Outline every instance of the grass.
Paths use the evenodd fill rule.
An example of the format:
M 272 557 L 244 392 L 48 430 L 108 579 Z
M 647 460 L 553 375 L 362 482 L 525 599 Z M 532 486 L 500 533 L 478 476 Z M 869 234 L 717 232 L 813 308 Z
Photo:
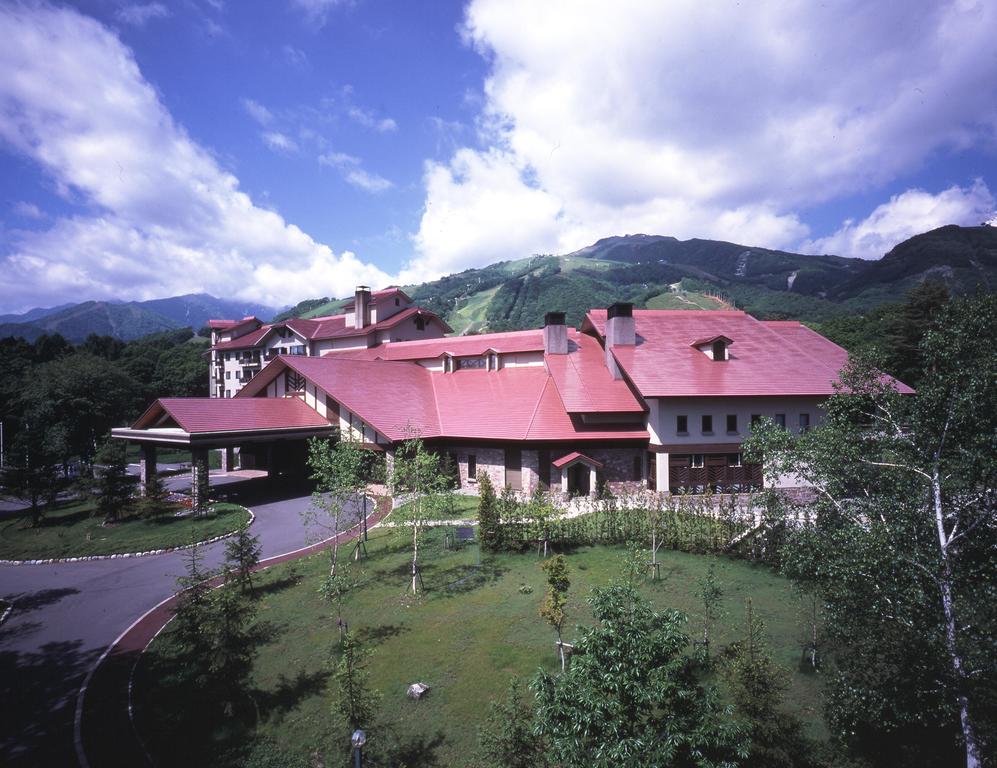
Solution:
M 471 754 L 489 701 L 503 694 L 510 676 L 530 676 L 540 667 L 553 671 L 557 664 L 553 631 L 537 616 L 545 588 L 539 560 L 533 553 L 481 556 L 475 544 L 452 553 L 442 550 L 442 530 L 424 534 L 420 551 L 425 592 L 416 598 L 407 593 L 407 571 L 411 556 L 409 532 L 375 528 L 368 543 L 369 558 L 361 569 L 351 562 L 350 571 L 361 583 L 345 600 L 344 617 L 371 651 L 371 683 L 383 695 L 379 720 L 368 729 L 371 749 L 379 749 L 384 764 L 424 765 L 463 765 Z M 199 719 L 210 724 L 198 738 L 177 738 L 192 727 L 183 720 L 189 689 L 176 672 L 184 667 L 168 627 L 140 662 L 135 679 L 136 723 L 156 762 L 185 763 L 188 756 L 220 768 L 246 761 L 229 750 L 256 737 L 269 744 L 268 748 L 311 764 L 347 764 L 338 750 L 349 732 L 331 713 L 332 693 L 327 664 L 338 637 L 333 609 L 319 595 L 318 586 L 327 571 L 327 556 L 321 555 L 275 568 L 260 577 L 259 616 L 272 631 L 259 648 L 250 679 L 252 704 L 240 718 Z M 660 553 L 663 580 L 642 587 L 655 606 L 677 608 L 690 614 L 689 635 L 699 637 L 701 609 L 695 593 L 710 564 L 716 564 L 723 587 L 725 615 L 715 633 L 714 643 L 726 644 L 740 636 L 747 596 L 766 623 L 775 661 L 788 672 L 787 707 L 801 715 L 812 735 L 826 738 L 826 729 L 819 712 L 819 679 L 800 673 L 799 606 L 788 581 L 766 567 L 726 558 L 668 551 Z M 585 599 L 591 589 L 619 576 L 624 548 L 592 547 L 568 553 L 571 580 L 568 627 L 592 621 Z M 417 680 L 431 685 L 431 692 L 419 702 L 406 699 L 406 687 Z M 569 628 L 565 639 L 570 642 L 577 632 Z
M 727 308 L 723 303 L 709 296 L 699 293 L 682 291 L 676 292 L 669 291 L 657 295 L 649 299 L 646 304 L 648 309 L 693 309 L 710 310 Z
M 477 520 L 480 500 L 478 496 L 452 495 L 448 498 L 451 503 L 449 507 L 442 510 L 424 511 L 427 520 Z M 409 518 L 414 511 L 414 502 L 410 502 L 401 506 L 393 512 L 389 520 L 400 521 Z
M 158 519 L 128 518 L 119 523 L 103 526 L 101 518 L 94 516 L 94 501 L 84 501 L 63 505 L 49 511 L 37 526 L 31 526 L 29 517 L 21 517 L 0 526 L 0 559 L 48 559 L 139 552 L 181 546 L 232 532 L 249 519 L 249 513 L 240 505 L 221 503 L 213 505 L 206 516 L 196 518 L 165 515 Z

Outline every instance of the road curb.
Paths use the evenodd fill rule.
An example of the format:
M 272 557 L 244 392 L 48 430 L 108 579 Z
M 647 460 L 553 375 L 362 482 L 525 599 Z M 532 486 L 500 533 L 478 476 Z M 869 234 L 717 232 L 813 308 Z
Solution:
M 110 735 L 115 739 L 114 757 L 97 765 L 126 765 L 130 768 L 140 765 L 150 765 L 149 757 L 132 719 L 131 692 L 131 680 L 134 669 L 146 649 L 173 617 L 173 609 L 180 591 L 165 599 L 138 618 L 105 650 L 87 675 L 77 695 L 74 722 L 74 746 L 80 768 L 92 768 L 84 742 L 84 726 L 87 693 L 98 689 L 105 701 L 116 701 L 120 706 L 105 707 L 105 719 L 113 721 L 96 728 L 87 728 L 88 732 Z M 272 556 L 260 562 L 252 571 L 258 572 L 279 564 L 304 558 L 328 548 L 337 540 L 341 544 L 360 535 L 362 528 L 360 521 L 349 529 L 317 543 L 288 552 Z M 366 520 L 369 528 L 374 527 L 390 512 L 389 499 L 382 497 Z M 207 583 L 213 588 L 223 584 L 224 576 L 216 576 Z M 122 743 L 124 733 L 131 733 L 135 743 L 130 745 Z
M 228 533 L 194 543 L 168 548 L 138 552 L 83 556 L 67 558 L 37 559 L 18 560 L 0 559 L 0 565 L 44 565 L 99 561 L 115 559 L 147 557 L 181 551 L 211 544 L 233 536 L 238 533 L 238 529 Z M 249 513 L 250 517 L 247 525 L 251 526 L 255 521 L 255 514 L 248 507 L 241 507 Z

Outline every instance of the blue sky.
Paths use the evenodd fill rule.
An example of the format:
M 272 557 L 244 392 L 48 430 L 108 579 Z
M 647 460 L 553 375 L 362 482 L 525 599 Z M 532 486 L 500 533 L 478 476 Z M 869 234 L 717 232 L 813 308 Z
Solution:
M 636 232 L 725 239 L 755 245 L 876 259 L 905 237 L 946 223 L 977 224 L 997 213 L 997 51 L 991 43 L 997 12 L 986 2 L 886 4 L 735 3 L 483 0 L 423 3 L 315 0 L 130 2 L 91 0 L 72 4 L 8 3 L 1 8 L 0 111 L 0 312 L 94 298 L 141 299 L 198 291 L 283 305 L 317 295 L 347 295 L 355 283 L 412 282 L 495 261 L 577 249 L 603 236 Z

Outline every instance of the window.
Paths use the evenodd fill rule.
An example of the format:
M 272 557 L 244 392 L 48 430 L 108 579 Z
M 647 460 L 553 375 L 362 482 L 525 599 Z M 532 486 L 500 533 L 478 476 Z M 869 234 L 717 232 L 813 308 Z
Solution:
M 641 455 L 633 456 L 633 464 L 632 481 L 638 482 L 642 480 L 643 458 Z
M 701 420 L 701 429 L 703 434 L 713 434 L 713 428 L 712 415 L 702 415 Z
M 714 361 L 722 361 L 726 360 L 726 344 L 724 341 L 718 340 L 713 342 L 712 347 L 712 355 Z
M 459 369 L 481 369 L 485 368 L 486 362 L 485 358 L 458 358 L 456 361 L 456 367 Z
M 808 431 L 810 427 L 810 413 L 801 413 L 799 416 L 799 424 L 800 432 L 804 433 Z
M 468 454 L 467 459 L 467 476 L 469 482 L 476 482 L 476 476 L 477 472 L 476 467 L 476 455 L 472 454 Z
M 726 418 L 726 430 L 728 434 L 736 434 L 738 431 L 738 418 L 736 414 L 728 414 Z
M 676 420 L 676 430 L 678 434 L 688 435 L 688 419 L 687 415 L 677 415 Z
M 753 431 L 760 422 L 762 418 L 760 414 L 752 414 L 750 417 L 750 425 Z
M 742 457 L 741 453 L 727 454 L 727 467 L 742 467 Z
M 230 352 L 226 352 L 225 355 L 225 360 L 227 361 L 231 360 L 231 357 L 232 353 Z
M 224 395 L 225 398 L 230 398 L 231 396 L 231 391 L 227 389 L 226 388 Z
M 783 413 L 776 413 L 774 416 L 774 420 L 777 425 L 781 427 L 785 428 L 786 424 L 786 415 Z
M 703 468 L 705 464 L 704 455 L 702 454 L 692 454 L 691 459 L 691 468 Z
M 225 378 L 230 380 L 231 378 L 231 371 L 226 371 L 225 374 Z
M 415 319 L 415 325 L 417 330 L 421 331 L 425 330 L 426 320 L 422 317 L 418 315 Z
M 400 306 L 400 299 L 396 297 L 394 300 L 394 303 L 396 307 Z

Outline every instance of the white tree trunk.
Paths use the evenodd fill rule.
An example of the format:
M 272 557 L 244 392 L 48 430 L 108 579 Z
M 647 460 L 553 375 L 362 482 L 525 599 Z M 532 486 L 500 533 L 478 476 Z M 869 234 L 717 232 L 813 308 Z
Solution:
M 418 590 L 418 543 L 419 521 L 415 521 L 413 525 L 413 550 L 411 591 L 415 594 Z
M 980 763 L 978 746 L 969 713 L 969 702 L 963 684 L 964 677 L 963 662 L 957 646 L 957 631 L 952 592 L 952 573 L 948 554 L 949 538 L 945 529 L 939 468 L 936 462 L 931 477 L 936 526 L 943 566 L 943 572 L 939 584 L 945 621 L 946 645 L 955 678 L 956 692 L 962 731 L 966 746 L 966 768 L 979 768 Z

